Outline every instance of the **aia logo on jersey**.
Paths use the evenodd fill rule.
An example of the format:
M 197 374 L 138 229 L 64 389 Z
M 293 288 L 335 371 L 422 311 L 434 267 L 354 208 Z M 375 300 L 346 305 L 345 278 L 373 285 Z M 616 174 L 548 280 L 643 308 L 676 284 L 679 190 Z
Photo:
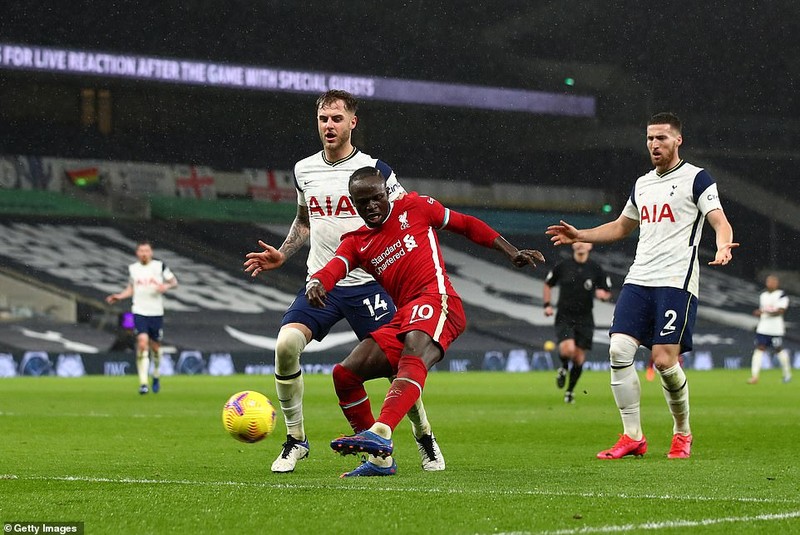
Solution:
M 408 222 L 408 216 L 407 211 L 402 213 L 398 216 L 398 220 L 400 223 L 400 229 L 402 230 L 410 228 L 410 226 Z
M 152 277 L 148 278 L 135 279 L 135 285 L 140 286 L 146 287 L 149 286 L 157 286 L 160 284 L 158 280 Z
M 307 208 L 308 206 L 309 216 L 323 217 L 328 216 L 338 217 L 344 215 L 356 217 L 357 213 L 348 196 L 340 196 L 337 200 L 330 196 L 320 197 L 313 196 L 308 199 Z
M 654 204 L 650 207 L 646 206 L 647 205 L 642 206 L 640 213 L 640 224 L 649 223 L 659 223 L 664 221 L 675 222 L 675 218 L 670 205 L 668 203 L 661 206 Z

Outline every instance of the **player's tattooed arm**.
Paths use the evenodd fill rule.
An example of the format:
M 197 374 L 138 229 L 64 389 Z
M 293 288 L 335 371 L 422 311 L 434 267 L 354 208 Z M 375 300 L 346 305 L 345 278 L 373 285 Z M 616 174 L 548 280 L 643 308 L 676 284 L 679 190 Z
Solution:
M 306 206 L 298 205 L 297 213 L 295 218 L 283 243 L 278 250 L 283 254 L 286 259 L 292 256 L 308 242 L 310 235 L 310 224 L 308 210 Z
M 297 215 L 281 247 L 277 249 L 261 240 L 257 241 L 262 250 L 248 253 L 244 262 L 245 272 L 250 273 L 253 278 L 261 273 L 281 267 L 286 261 L 291 256 L 309 240 L 310 228 L 308 212 L 306 207 L 298 205 Z

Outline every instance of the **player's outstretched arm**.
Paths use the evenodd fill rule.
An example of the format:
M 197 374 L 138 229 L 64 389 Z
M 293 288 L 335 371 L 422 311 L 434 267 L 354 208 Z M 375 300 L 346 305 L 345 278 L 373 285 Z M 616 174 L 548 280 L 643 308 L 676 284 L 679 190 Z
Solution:
M 556 225 L 552 225 L 547 228 L 546 234 L 551 236 L 551 242 L 555 245 L 568 245 L 576 242 L 599 243 L 608 243 L 620 240 L 632 232 L 638 225 L 638 221 L 629 218 L 621 214 L 617 219 L 608 223 L 589 229 L 579 229 L 562 220 Z
M 579 231 L 573 226 L 569 224 L 564 220 L 560 220 L 559 224 L 549 226 L 546 230 L 547 235 L 551 236 L 551 242 L 555 245 L 566 245 L 574 243 L 578 241 L 578 237 Z
M 129 284 L 124 290 L 118 293 L 108 295 L 106 298 L 106 302 L 109 304 L 113 304 L 120 300 L 122 300 L 131 297 L 133 294 L 133 286 Z
M 499 236 L 494 239 L 493 247 L 506 255 L 514 266 L 521 268 L 530 265 L 535 268 L 538 263 L 544 263 L 545 259 L 541 252 L 534 250 L 525 249 L 521 250 L 518 249 L 501 236 Z
M 292 256 L 307 243 L 310 237 L 310 220 L 307 206 L 298 205 L 296 216 L 283 243 L 278 250 L 284 255 L 284 260 Z
M 477 244 L 496 249 L 505 254 L 515 267 L 523 267 L 529 265 L 536 267 L 537 263 L 545 263 L 544 256 L 537 250 L 519 250 L 502 237 L 499 233 L 483 221 L 478 218 L 449 209 L 449 214 L 444 228 L 452 232 L 461 234 Z
M 178 282 L 177 277 L 174 276 L 167 280 L 163 283 L 159 285 L 157 289 L 159 293 L 164 294 L 169 290 L 178 286 Z
M 258 242 L 259 246 L 263 248 L 263 251 L 247 253 L 246 257 L 247 259 L 244 263 L 245 269 L 244 271 L 250 273 L 253 278 L 262 272 L 278 268 L 284 264 L 286 260 L 286 256 L 272 246 L 260 240 Z
M 717 249 L 714 260 L 708 263 L 710 265 L 725 265 L 732 260 L 732 249 L 738 247 L 739 243 L 733 242 L 733 230 L 722 209 L 713 210 L 707 214 L 707 218 L 710 224 L 715 231 Z
M 310 224 L 307 206 L 298 205 L 296 216 L 282 245 L 277 249 L 260 240 L 259 245 L 265 250 L 258 252 L 251 252 L 246 255 L 247 260 L 244 262 L 245 270 L 255 277 L 261 272 L 279 268 L 308 241 L 310 234 Z

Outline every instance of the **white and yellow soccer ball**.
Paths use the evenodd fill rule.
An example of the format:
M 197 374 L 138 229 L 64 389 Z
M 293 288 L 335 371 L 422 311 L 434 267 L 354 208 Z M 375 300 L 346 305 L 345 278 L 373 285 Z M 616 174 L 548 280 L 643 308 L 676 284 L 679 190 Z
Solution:
M 234 439 L 248 443 L 255 443 L 265 438 L 273 431 L 276 421 L 276 411 L 268 398 L 259 392 L 249 390 L 236 393 L 231 396 L 225 404 L 222 411 L 222 420 L 224 428 Z

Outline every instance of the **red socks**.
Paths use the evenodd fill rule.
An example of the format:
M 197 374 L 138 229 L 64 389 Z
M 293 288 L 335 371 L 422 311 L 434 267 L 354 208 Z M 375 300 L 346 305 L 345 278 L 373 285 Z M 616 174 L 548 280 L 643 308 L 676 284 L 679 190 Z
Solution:
M 335 390 L 338 397 L 340 407 L 355 433 L 369 429 L 375 422 L 369 399 L 363 385 L 363 380 L 357 375 L 340 364 L 336 364 L 332 371 Z
M 398 366 L 398 372 L 388 391 L 379 416 L 378 421 L 387 425 L 393 430 L 399 423 L 421 395 L 428 372 L 424 362 L 418 356 L 405 355 L 400 358 Z

